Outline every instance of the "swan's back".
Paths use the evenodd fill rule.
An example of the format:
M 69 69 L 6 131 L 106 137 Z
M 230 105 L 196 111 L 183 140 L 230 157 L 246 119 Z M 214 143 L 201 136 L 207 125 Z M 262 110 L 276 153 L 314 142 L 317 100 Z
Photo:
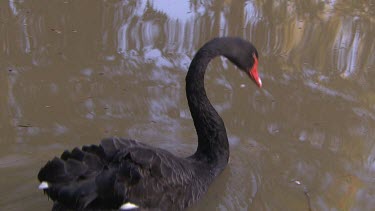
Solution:
M 48 188 L 44 189 L 47 194 L 55 203 L 55 208 L 60 207 L 77 209 L 88 208 L 103 208 L 117 209 L 123 204 L 129 202 L 144 208 L 156 208 L 162 210 L 180 210 L 194 203 L 206 190 L 212 178 L 207 166 L 189 158 L 179 158 L 165 150 L 151 147 L 133 140 L 116 138 L 103 139 L 100 145 L 85 146 L 80 149 L 76 148 L 71 151 L 65 151 L 60 158 L 55 158 L 47 163 L 39 172 L 38 179 L 42 182 L 47 182 Z

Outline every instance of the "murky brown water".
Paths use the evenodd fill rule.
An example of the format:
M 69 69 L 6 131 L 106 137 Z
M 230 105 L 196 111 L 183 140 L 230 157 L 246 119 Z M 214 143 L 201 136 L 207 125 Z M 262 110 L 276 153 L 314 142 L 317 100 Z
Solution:
M 209 97 L 225 121 L 231 144 L 231 162 L 206 195 L 192 210 L 309 210 L 375 210 L 375 0 L 286 1 L 258 0 L 248 1 L 192 1 L 182 0 L 177 3 L 165 1 L 104 1 L 41 1 L 5 0 L 0 3 L 0 210 L 49 210 L 52 204 L 37 188 L 37 172 L 44 163 L 67 148 L 99 142 L 101 138 L 114 135 L 133 138 L 185 155 L 192 153 L 196 146 L 196 136 L 185 98 L 184 79 L 190 60 L 198 48 L 206 41 L 216 36 L 233 35 L 243 37 L 255 43 L 260 53 L 260 70 L 264 85 L 264 89 L 257 89 L 246 75 L 240 73 L 224 59 L 217 59 L 210 65 L 206 80 L 206 86 Z

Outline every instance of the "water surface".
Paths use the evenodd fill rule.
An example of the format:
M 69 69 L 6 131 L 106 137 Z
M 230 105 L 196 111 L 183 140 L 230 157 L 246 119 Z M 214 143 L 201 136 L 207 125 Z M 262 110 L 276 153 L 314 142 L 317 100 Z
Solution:
M 67 149 L 82 145 L 99 143 L 101 138 L 111 136 L 131 137 L 154 146 L 162 147 L 180 155 L 189 155 L 196 149 L 196 136 L 185 96 L 185 75 L 191 59 L 202 44 L 216 36 L 239 36 L 253 42 L 259 50 L 263 88 L 259 89 L 244 75 L 225 59 L 216 59 L 209 65 L 206 80 L 206 88 L 210 99 L 223 118 L 229 135 L 231 155 L 230 164 L 210 188 L 204 198 L 190 210 L 375 210 L 375 40 L 375 2 L 371 0 L 290 1 L 284 0 L 222 1 L 133 1 L 129 0 L 77 1 L 34 1 L 12 0 L 0 2 L 0 145 L 0 209 L 5 210 L 49 210 L 52 202 L 36 188 L 38 184 L 36 176 L 41 166 L 49 159 Z

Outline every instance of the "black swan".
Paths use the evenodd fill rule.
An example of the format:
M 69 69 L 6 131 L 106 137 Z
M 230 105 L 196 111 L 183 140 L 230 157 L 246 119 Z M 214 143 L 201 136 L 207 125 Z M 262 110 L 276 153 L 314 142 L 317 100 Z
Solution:
M 260 88 L 262 84 L 258 74 L 258 54 L 256 48 L 250 43 L 240 38 L 225 37 L 227 38 L 216 38 L 206 43 L 195 55 L 190 65 L 186 78 L 186 92 L 188 103 L 198 137 L 198 144 L 196 152 L 189 157 L 184 158 L 176 156 L 165 150 L 147 145 L 134 140 L 119 138 L 108 138 L 101 141 L 100 145 L 84 146 L 80 149 L 75 147 L 72 151 L 64 151 L 60 158 L 55 157 L 39 170 L 38 178 L 41 183 L 39 187 L 54 201 L 53 210 L 68 209 L 124 209 L 181 210 L 195 203 L 207 190 L 210 184 L 223 170 L 228 163 L 229 155 L 229 145 L 224 123 L 208 99 L 204 87 L 204 77 L 207 66 L 211 59 L 220 55 L 227 58 L 240 69 L 248 74 Z

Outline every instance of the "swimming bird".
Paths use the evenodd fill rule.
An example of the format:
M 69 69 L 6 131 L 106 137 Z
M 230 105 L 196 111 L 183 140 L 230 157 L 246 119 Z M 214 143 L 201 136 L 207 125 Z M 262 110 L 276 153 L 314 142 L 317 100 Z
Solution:
M 228 163 L 229 155 L 229 146 L 225 126 L 223 121 L 208 99 L 204 86 L 204 77 L 207 66 L 212 59 L 218 56 L 223 56 L 227 58 L 242 71 L 249 75 L 259 88 L 263 85 L 258 74 L 258 53 L 253 44 L 240 38 L 226 37 L 211 39 L 197 51 L 189 67 L 186 77 L 186 94 L 189 107 L 197 134 L 198 144 L 196 152 L 188 157 L 180 157 L 160 148 L 154 147 L 138 141 L 124 138 L 113 137 L 102 140 L 99 145 L 91 145 L 64 151 L 60 157 L 56 157 L 49 161 L 39 171 L 38 178 L 41 183 L 39 188 L 43 190 L 54 203 L 53 209 L 122 209 L 181 210 L 192 205 L 200 199 L 214 179 L 221 173 Z

